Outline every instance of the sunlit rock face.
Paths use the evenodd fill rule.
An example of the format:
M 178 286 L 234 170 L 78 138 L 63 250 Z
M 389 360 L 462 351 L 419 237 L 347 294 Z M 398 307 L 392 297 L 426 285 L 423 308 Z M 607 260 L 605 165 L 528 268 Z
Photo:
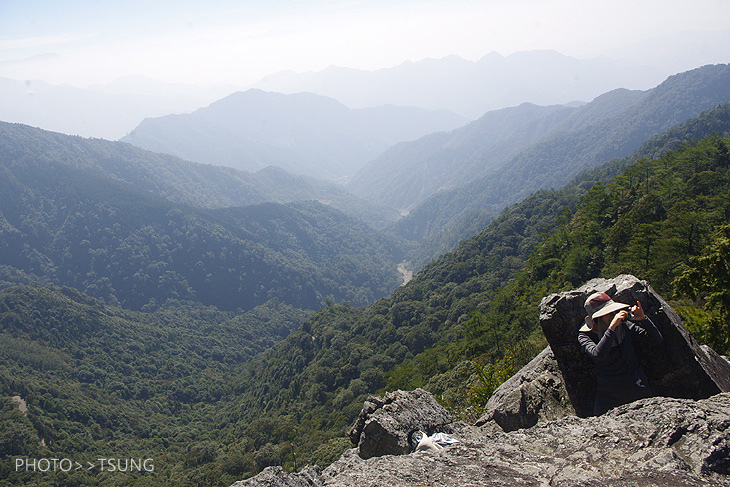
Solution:
M 477 421 L 476 425 L 480 426 L 492 421 L 499 425 L 505 431 L 511 431 L 523 428 L 532 427 L 540 421 L 554 420 L 562 417 L 576 414 L 565 387 L 565 382 L 554 355 L 550 347 L 546 347 L 541 353 L 512 377 L 496 389 L 486 405 L 486 413 Z
M 364 459 L 379 456 L 411 453 L 413 433 L 421 431 L 429 435 L 438 432 L 451 432 L 453 428 L 451 415 L 436 401 L 434 396 L 421 388 L 411 392 L 397 391 L 389 393 L 382 397 L 371 396 L 365 404 L 357 420 L 349 432 L 350 439 L 357 448 L 358 454 Z

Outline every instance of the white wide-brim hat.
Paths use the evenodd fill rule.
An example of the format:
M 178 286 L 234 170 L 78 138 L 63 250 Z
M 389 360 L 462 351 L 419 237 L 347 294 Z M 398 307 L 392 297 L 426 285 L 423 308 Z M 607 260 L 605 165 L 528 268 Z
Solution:
M 588 314 L 587 314 L 584 325 L 580 329 L 581 332 L 590 332 L 593 328 L 593 320 L 609 314 L 630 308 L 630 306 L 622 303 L 615 302 L 605 293 L 594 293 L 586 299 L 584 306 Z

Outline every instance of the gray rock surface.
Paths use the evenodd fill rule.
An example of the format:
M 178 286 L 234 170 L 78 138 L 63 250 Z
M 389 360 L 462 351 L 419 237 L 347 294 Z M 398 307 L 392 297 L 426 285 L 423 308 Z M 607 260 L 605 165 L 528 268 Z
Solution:
M 314 466 L 308 466 L 297 473 L 285 473 L 280 465 L 279 466 L 267 467 L 259 474 L 253 478 L 242 481 L 235 482 L 231 487 L 263 486 L 270 487 L 306 487 L 321 486 L 321 468 Z
M 638 348 L 642 365 L 656 393 L 662 396 L 699 399 L 730 390 L 730 368 L 727 361 L 711 350 L 696 343 L 674 311 L 647 283 L 629 275 L 622 275 L 612 279 L 594 279 L 575 290 L 547 296 L 540 303 L 540 323 L 564 377 L 566 390 L 577 414 L 582 417 L 592 414 L 595 380 L 592 363 L 579 347 L 576 336 L 586 314 L 583 305 L 586 298 L 593 292 L 605 292 L 618 302 L 634 304 L 638 301 L 664 337 L 664 343 L 658 348 Z
M 422 452 L 405 455 L 392 455 L 362 459 L 355 448 L 344 453 L 340 459 L 321 472 L 315 469 L 296 474 L 267 471 L 235 486 L 316 486 L 320 487 L 417 486 L 547 486 L 570 487 L 586 486 L 617 487 L 629 486 L 684 487 L 693 486 L 730 487 L 730 394 L 724 393 L 702 400 L 655 397 L 619 407 L 600 417 L 582 418 L 571 416 L 506 433 L 499 429 L 484 427 L 479 435 L 467 427 L 460 443 L 436 452 Z M 457 427 L 452 435 L 458 437 L 463 432 Z
M 551 349 L 547 347 L 540 354 L 513 376 L 496 389 L 486 405 L 486 412 L 475 424 L 480 427 L 490 421 L 495 421 L 505 432 L 533 426 L 540 421 L 554 420 L 569 415 L 575 415 L 575 411 L 569 400 L 561 372 Z
M 451 416 L 435 399 L 431 394 L 420 388 L 410 392 L 398 391 L 387 393 L 383 398 L 371 396 L 364 404 L 358 418 L 348 434 L 361 457 L 365 459 L 376 456 L 405 454 L 411 451 L 409 440 L 412 433 L 420 430 L 430 435 L 436 432 L 450 433 L 453 420 Z

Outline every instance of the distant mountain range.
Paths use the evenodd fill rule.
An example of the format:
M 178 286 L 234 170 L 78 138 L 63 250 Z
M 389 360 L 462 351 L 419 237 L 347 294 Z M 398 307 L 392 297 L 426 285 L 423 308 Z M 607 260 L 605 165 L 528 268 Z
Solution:
M 310 92 L 336 99 L 351 109 L 388 105 L 417 107 L 432 110 L 447 110 L 473 120 L 488 111 L 530 102 L 541 105 L 570 103 L 575 100 L 588 101 L 602 93 L 617 88 L 645 89 L 655 85 L 676 69 L 660 69 L 608 60 L 579 60 L 551 51 L 518 52 L 505 57 L 493 52 L 475 63 L 452 56 L 441 59 L 427 59 L 377 71 L 364 71 L 335 67 L 314 73 L 285 72 L 272 74 L 253 86 L 220 85 L 212 87 L 162 82 L 138 76 L 128 76 L 104 85 L 95 85 L 84 88 L 50 84 L 42 80 L 10 79 L 0 78 L 0 120 L 28 125 L 68 134 L 116 140 L 126 135 L 145 119 L 174 114 L 189 113 L 233 93 L 251 88 L 284 93 Z M 618 54 L 614 59 L 625 58 Z
M 265 90 L 285 93 L 310 92 L 332 97 L 353 108 L 391 104 L 448 110 L 472 119 L 478 118 L 487 112 L 528 102 L 540 105 L 566 104 L 576 101 L 589 101 L 601 94 L 617 88 L 644 89 L 654 86 L 666 77 L 666 72 L 655 68 L 607 59 L 580 60 L 552 50 L 519 52 L 506 56 L 493 52 L 474 62 L 453 55 L 440 59 L 426 59 L 415 62 L 407 61 L 398 66 L 374 71 L 366 71 L 333 66 L 322 71 L 301 73 L 286 71 L 269 75 L 254 86 Z
M 490 173 L 540 140 L 581 128 L 617 114 L 644 98 L 647 93 L 621 89 L 598 97 L 592 103 L 579 107 L 569 107 L 561 105 L 541 106 L 526 103 L 519 106 L 490 112 L 464 127 L 448 133 L 432 134 L 416 141 L 398 144 L 384 153 L 365 167 L 349 181 L 347 188 L 355 194 L 368 195 L 373 200 L 379 200 L 404 212 L 408 212 L 437 192 L 453 189 Z
M 471 226 L 470 233 L 452 232 L 451 245 L 476 232 L 507 205 L 517 202 L 538 189 L 562 186 L 578 173 L 605 161 L 630 155 L 646 140 L 711 108 L 730 101 L 730 65 L 711 65 L 672 76 L 655 88 L 644 92 L 621 90 L 610 92 L 581 107 L 538 107 L 526 105 L 489 113 L 479 120 L 448 134 L 438 134 L 392 148 L 354 177 L 348 187 L 353 193 L 403 209 L 411 209 L 410 213 L 395 224 L 395 231 L 402 236 L 419 242 L 434 237 L 452 225 Z
M 730 101 L 730 68 L 726 65 L 711 65 L 672 76 L 651 90 L 616 89 L 600 95 L 587 104 L 541 106 L 528 103 L 488 112 L 475 121 L 451 130 L 430 128 L 461 124 L 464 120 L 447 113 L 397 107 L 352 110 L 333 99 L 308 93 L 287 95 L 254 90 L 236 93 L 188 115 L 176 115 L 147 120 L 123 140 L 152 150 L 175 154 L 187 159 L 251 169 L 273 164 L 295 173 L 346 181 L 346 188 L 357 196 L 407 215 L 391 228 L 400 236 L 436 250 L 419 259 L 420 265 L 482 228 L 505 207 L 542 188 L 560 187 L 583 170 L 612 159 L 628 156 L 649 138 L 712 107 Z M 532 53 L 539 58 L 548 55 L 567 63 L 558 53 Z M 381 226 L 389 217 L 368 220 Z M 399 142 L 420 133 L 428 134 L 411 141 Z
M 256 90 L 235 93 L 190 114 L 165 116 L 146 120 L 122 140 L 149 150 L 171 154 L 193 161 L 227 166 L 248 171 L 256 171 L 268 166 L 278 166 L 292 173 L 333 180 L 349 176 L 395 143 L 416 139 L 431 132 L 451 130 L 466 123 L 467 119 L 445 111 L 431 111 L 419 108 L 388 106 L 351 110 L 334 99 L 308 93 L 287 95 Z

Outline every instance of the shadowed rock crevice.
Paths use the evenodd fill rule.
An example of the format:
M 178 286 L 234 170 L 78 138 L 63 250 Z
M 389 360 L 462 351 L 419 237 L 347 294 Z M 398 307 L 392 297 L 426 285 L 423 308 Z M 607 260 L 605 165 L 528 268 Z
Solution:
M 487 412 L 477 421 L 476 425 L 480 426 L 492 421 L 496 422 L 504 431 L 512 431 L 517 429 L 531 427 L 539 421 L 545 421 L 552 420 L 569 415 L 575 415 L 575 411 L 568 397 L 563 377 L 551 349 L 547 347 L 540 354 L 497 389 L 487 403 L 486 408 Z

